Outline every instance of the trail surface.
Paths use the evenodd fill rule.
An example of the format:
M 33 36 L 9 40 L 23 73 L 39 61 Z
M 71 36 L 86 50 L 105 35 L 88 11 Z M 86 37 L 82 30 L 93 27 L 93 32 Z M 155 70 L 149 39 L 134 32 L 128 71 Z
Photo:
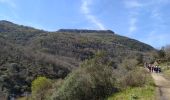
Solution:
M 163 75 L 161 74 L 152 73 L 152 76 L 154 80 L 157 87 L 157 96 L 158 94 L 157 100 L 170 100 L 170 81 L 163 77 Z

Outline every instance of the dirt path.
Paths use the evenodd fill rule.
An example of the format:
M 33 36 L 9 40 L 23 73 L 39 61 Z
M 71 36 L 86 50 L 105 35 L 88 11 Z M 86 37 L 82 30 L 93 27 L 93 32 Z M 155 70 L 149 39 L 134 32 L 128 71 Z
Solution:
M 157 100 L 170 100 L 170 81 L 166 79 L 161 75 L 163 74 L 160 74 L 152 73 L 152 77 L 154 78 L 155 83 L 157 87 L 157 89 L 158 95 Z

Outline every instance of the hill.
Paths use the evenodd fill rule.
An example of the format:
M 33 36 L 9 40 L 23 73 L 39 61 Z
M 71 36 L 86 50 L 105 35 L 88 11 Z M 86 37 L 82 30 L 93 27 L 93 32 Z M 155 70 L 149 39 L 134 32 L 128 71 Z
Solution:
M 99 33 L 97 34 L 102 33 L 102 34 L 105 33 L 110 33 L 114 34 L 114 32 L 110 30 L 94 30 L 80 29 L 60 29 L 56 32 L 67 33 L 84 33 L 82 34 L 87 33 Z
M 121 36 L 109 30 L 90 30 L 68 29 L 61 29 L 55 32 L 51 32 L 40 30 L 30 27 L 15 24 L 11 22 L 5 21 L 0 21 L 0 80 L 0 84 L 2 92 L 9 94 L 7 95 L 21 96 L 25 91 L 30 91 L 30 87 L 32 80 L 39 76 L 45 76 L 51 79 L 57 79 L 66 77 L 68 73 L 69 73 L 74 69 L 78 67 L 81 62 L 87 59 L 93 58 L 94 54 L 98 51 L 105 51 L 107 55 L 106 59 L 111 59 L 112 63 L 116 65 L 116 64 L 120 63 L 124 59 L 128 57 L 135 57 L 133 56 L 139 57 L 147 52 L 156 50 L 153 47 L 143 43 L 134 39 L 131 39 L 127 37 Z

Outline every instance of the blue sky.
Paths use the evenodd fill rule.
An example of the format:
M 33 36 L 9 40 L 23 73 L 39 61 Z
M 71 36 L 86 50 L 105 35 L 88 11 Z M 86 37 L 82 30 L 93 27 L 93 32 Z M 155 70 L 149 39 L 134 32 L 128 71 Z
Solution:
M 61 28 L 88 29 L 108 29 L 112 30 L 118 34 L 130 37 L 141 41 L 151 45 L 155 47 L 155 48 L 159 48 L 168 44 L 170 44 L 170 0 L 0 0 L 0 20 L 6 20 L 11 21 L 15 23 L 29 26 L 50 31 L 55 31 Z

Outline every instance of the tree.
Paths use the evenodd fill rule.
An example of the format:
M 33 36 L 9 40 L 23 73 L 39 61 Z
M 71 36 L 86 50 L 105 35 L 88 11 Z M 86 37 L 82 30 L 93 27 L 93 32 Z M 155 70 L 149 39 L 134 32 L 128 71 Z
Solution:
M 163 47 L 162 46 L 161 50 L 158 51 L 159 57 L 161 58 L 165 58 L 166 54 L 165 52 L 165 48 Z
M 143 59 L 143 55 L 141 54 L 140 53 L 137 57 L 138 64 L 143 64 L 144 63 Z
M 165 48 L 166 57 L 169 61 L 170 59 L 170 45 L 167 45 Z
M 113 68 L 110 66 L 105 65 L 106 62 L 103 62 L 104 56 L 105 58 L 104 52 L 97 52 L 97 53 L 93 59 L 87 60 L 82 63 L 81 67 L 78 68 L 68 75 L 68 76 L 63 83 L 62 86 L 55 91 L 52 96 L 52 100 L 104 100 L 104 98 L 105 98 L 116 91 L 117 91 L 117 89 L 115 85 L 116 84 L 116 80 L 113 72 Z
M 45 98 L 46 92 L 47 94 L 47 89 L 49 89 L 52 85 L 51 80 L 50 80 L 45 77 L 37 77 L 32 83 L 31 89 L 32 91 L 32 98 L 36 100 L 44 100 Z

